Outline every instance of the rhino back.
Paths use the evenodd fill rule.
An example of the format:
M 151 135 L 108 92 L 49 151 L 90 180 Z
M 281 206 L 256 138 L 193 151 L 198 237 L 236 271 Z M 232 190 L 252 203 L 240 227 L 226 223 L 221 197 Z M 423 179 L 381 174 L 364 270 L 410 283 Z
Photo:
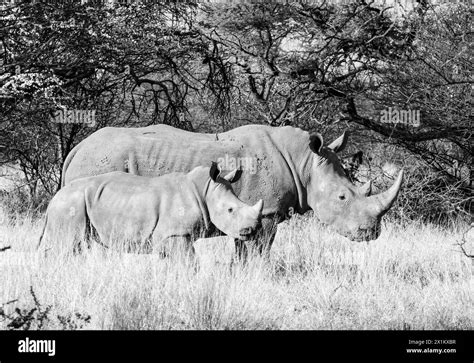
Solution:
M 214 134 L 201 134 L 184 131 L 165 125 L 156 125 L 143 128 L 104 128 L 93 134 L 79 145 L 64 175 L 66 183 L 77 178 L 105 173 L 117 170 L 144 176 L 158 176 L 173 172 L 188 172 L 198 165 L 209 166 L 211 161 L 226 160 L 247 160 L 255 165 L 255 170 L 244 170 L 242 177 L 233 187 L 237 195 L 245 202 L 253 204 L 262 198 L 265 202 L 264 215 L 275 214 L 295 205 L 298 198 L 294 178 L 288 164 L 287 150 L 288 146 L 282 139 L 287 138 L 290 144 L 296 144 L 306 141 L 300 136 L 301 130 L 292 128 L 275 128 L 259 125 L 244 126 L 224 133 Z M 224 163 L 224 172 L 229 170 Z M 300 130 L 296 134 L 292 130 Z

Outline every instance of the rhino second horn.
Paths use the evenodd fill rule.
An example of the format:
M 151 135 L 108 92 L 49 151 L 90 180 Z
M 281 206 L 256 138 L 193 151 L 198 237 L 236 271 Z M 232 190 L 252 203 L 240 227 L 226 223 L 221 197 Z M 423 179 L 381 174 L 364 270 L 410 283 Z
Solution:
M 257 213 L 257 215 L 261 216 L 263 209 L 263 204 L 264 204 L 262 199 L 260 199 L 253 207 L 253 208 Z
M 381 215 L 388 211 L 395 201 L 397 197 L 401 187 L 403 179 L 403 168 L 399 173 L 397 178 L 391 187 L 386 191 L 380 194 L 373 196 L 367 198 L 374 203 L 375 207 L 376 215 Z
M 364 196 L 370 196 L 372 189 L 372 181 L 369 181 L 363 185 L 359 188 L 360 193 Z

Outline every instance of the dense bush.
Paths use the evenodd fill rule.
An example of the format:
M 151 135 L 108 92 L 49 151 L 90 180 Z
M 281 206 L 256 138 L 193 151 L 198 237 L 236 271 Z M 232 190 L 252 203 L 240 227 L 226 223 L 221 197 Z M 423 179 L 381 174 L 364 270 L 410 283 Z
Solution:
M 34 218 L 41 216 L 45 211 L 49 202 L 52 197 L 48 192 L 42 191 L 33 196 L 24 188 L 17 188 L 8 191 L 0 190 L 0 223 L 14 222 L 16 220 L 23 219 L 27 216 Z

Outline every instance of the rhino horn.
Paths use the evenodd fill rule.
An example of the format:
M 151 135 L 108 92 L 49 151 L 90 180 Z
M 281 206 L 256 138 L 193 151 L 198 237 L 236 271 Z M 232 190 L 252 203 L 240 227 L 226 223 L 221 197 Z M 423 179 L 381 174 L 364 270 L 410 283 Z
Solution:
M 243 171 L 239 168 L 232 171 L 225 176 L 223 178 L 231 183 L 233 183 L 239 180 L 242 175 Z
M 328 148 L 333 150 L 335 153 L 342 151 L 345 147 L 347 143 L 349 135 L 349 133 L 348 131 L 344 131 L 342 135 L 331 143 L 331 144 L 328 145 Z
M 372 181 L 368 181 L 368 182 L 361 186 L 359 189 L 360 194 L 364 196 L 370 196 L 372 189 Z
M 263 204 L 264 204 L 262 199 L 260 199 L 253 207 L 254 210 L 257 214 L 259 217 L 262 213 L 263 209 Z
M 373 196 L 367 198 L 372 202 L 375 207 L 376 214 L 381 215 L 388 211 L 395 201 L 397 197 L 401 187 L 403 178 L 403 168 L 399 173 L 397 178 L 391 187 L 386 191 L 380 194 Z

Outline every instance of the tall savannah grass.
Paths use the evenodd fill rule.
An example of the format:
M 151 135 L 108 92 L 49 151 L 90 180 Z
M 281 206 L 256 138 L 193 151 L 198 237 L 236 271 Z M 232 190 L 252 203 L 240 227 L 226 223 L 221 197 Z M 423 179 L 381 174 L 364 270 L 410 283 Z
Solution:
M 0 227 L 0 247 L 10 245 L 11 249 L 0 253 L 0 302 L 5 312 L 11 315 L 16 307 L 27 308 L 33 304 L 30 287 L 39 303 L 50 307 L 49 320 L 42 324 L 41 329 L 64 329 L 58 317 L 79 314 L 91 316 L 87 323 L 67 326 L 88 329 L 473 329 L 474 323 L 473 262 L 461 253 L 457 244 L 462 238 L 462 227 L 443 230 L 433 226 L 416 223 L 403 227 L 386 221 L 380 239 L 367 243 L 351 242 L 329 231 L 307 216 L 295 216 L 292 220 L 281 224 L 268 262 L 253 256 L 247 265 L 230 265 L 233 243 L 228 237 L 196 241 L 199 269 L 177 259 L 162 259 L 156 255 L 118 253 L 96 249 L 77 257 L 53 252 L 47 258 L 36 252 L 35 247 L 42 222 L 26 219 Z M 8 319 L 0 319 L 0 329 L 7 329 Z M 17 299 L 14 303 L 4 304 Z

